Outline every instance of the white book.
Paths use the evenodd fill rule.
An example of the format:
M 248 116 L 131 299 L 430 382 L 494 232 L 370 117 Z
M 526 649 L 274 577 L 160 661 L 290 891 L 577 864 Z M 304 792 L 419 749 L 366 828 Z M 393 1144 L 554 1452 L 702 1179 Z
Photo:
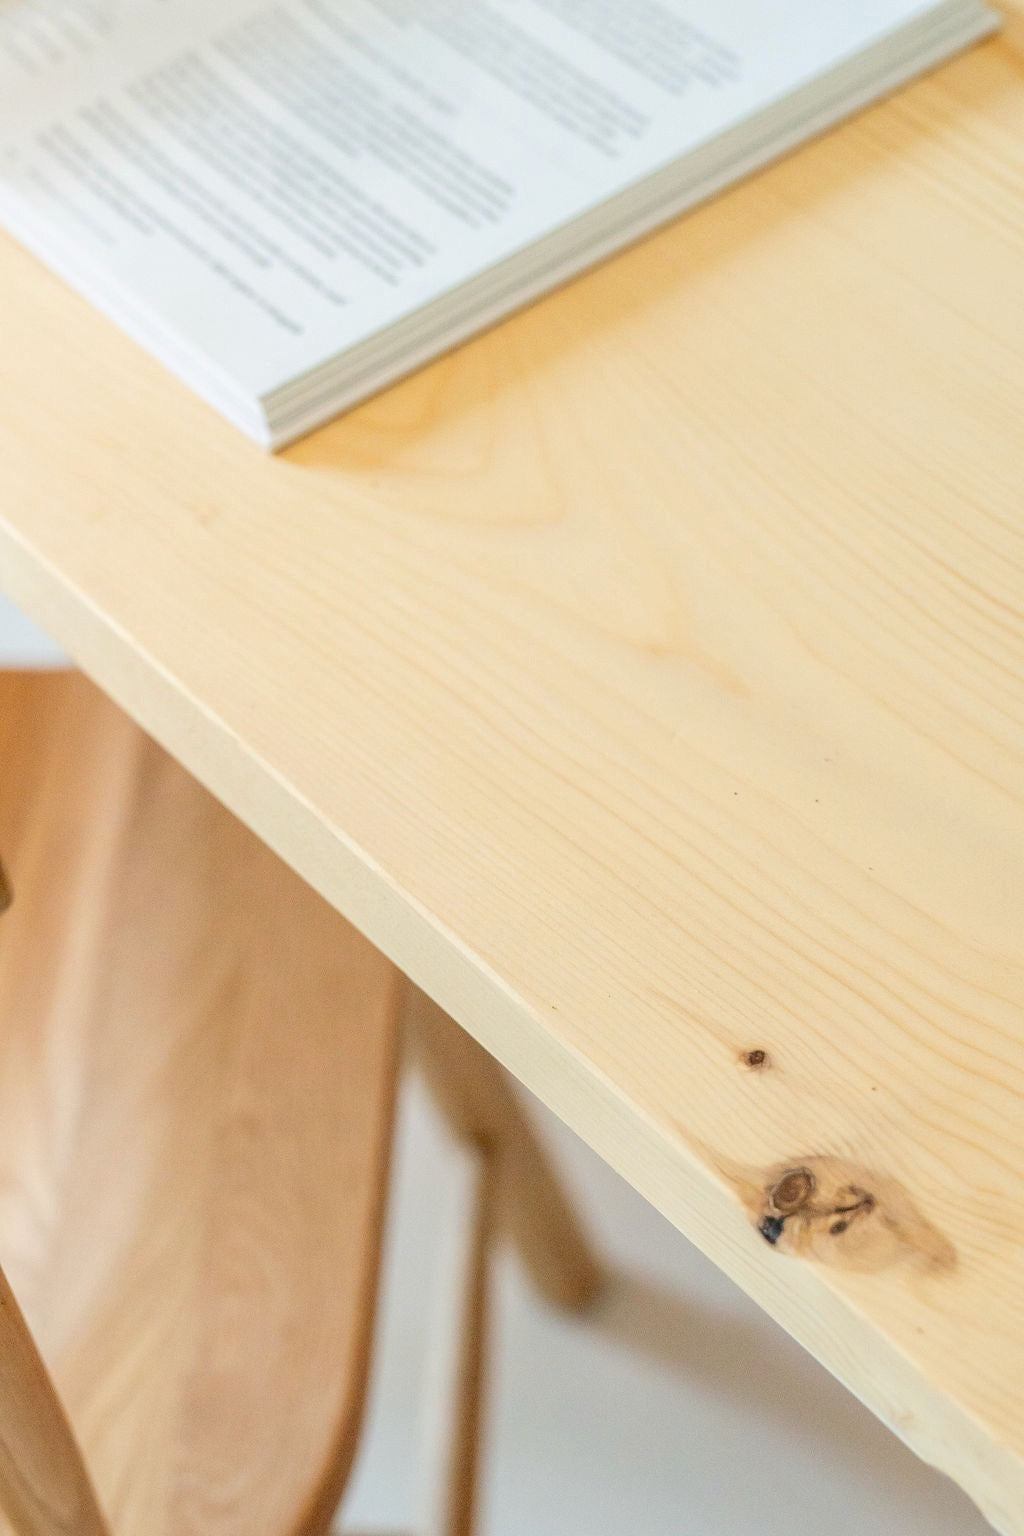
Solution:
M 279 447 L 991 30 L 997 18 L 980 0 L 0 0 L 0 222 L 231 420 L 267 447 Z

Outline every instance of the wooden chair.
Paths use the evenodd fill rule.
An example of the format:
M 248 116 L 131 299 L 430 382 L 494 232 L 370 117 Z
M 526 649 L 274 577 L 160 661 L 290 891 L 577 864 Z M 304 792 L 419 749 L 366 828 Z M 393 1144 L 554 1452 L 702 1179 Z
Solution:
M 0 923 L 0 1263 L 0 1505 L 18 1536 L 309 1536 L 329 1528 L 353 1461 L 368 1376 L 405 986 L 393 967 L 78 674 L 0 674 L 0 840 L 14 901 Z M 597 1264 L 500 1068 L 422 997 L 414 1007 L 417 1047 L 446 1114 L 483 1153 L 445 1504 L 432 1536 L 467 1536 L 472 1527 L 488 1251 L 500 1219 L 543 1292 L 564 1306 L 584 1306 L 600 1284 Z

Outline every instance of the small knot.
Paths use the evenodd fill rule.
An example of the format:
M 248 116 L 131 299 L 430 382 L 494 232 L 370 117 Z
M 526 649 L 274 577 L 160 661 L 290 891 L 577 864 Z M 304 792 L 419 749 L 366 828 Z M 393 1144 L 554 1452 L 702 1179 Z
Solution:
M 797 1168 L 786 1172 L 768 1192 L 768 1204 L 770 1212 L 784 1216 L 795 1213 L 807 1203 L 815 1192 L 816 1182 L 812 1173 L 806 1168 Z

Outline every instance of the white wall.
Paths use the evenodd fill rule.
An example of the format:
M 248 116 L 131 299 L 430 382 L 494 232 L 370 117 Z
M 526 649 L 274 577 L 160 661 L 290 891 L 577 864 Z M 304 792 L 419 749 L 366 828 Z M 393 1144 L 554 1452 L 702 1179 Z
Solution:
M 27 665 L 51 665 L 61 660 L 61 652 L 44 634 L 18 611 L 7 599 L 0 595 L 0 665 L 14 666 Z

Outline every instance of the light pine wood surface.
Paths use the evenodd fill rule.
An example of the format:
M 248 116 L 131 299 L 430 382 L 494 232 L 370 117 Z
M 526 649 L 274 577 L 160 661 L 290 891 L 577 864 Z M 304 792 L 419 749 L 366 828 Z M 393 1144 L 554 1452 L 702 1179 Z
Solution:
M 269 462 L 14 245 L 0 246 L 0 583 L 173 752 L 910 1442 L 961 1482 L 1003 1532 L 1024 1533 L 1024 962 L 1024 519 L 1024 18 L 1013 8 L 1004 34 Z
M 0 923 L 0 1260 L 64 1401 L 113 1536 L 314 1536 L 327 1530 L 355 1452 L 370 1350 L 403 983 L 390 964 L 79 675 L 0 675 L 0 837 L 16 898 Z M 0 1280 L 0 1499 L 20 1536 L 105 1536 L 45 1376 Z

